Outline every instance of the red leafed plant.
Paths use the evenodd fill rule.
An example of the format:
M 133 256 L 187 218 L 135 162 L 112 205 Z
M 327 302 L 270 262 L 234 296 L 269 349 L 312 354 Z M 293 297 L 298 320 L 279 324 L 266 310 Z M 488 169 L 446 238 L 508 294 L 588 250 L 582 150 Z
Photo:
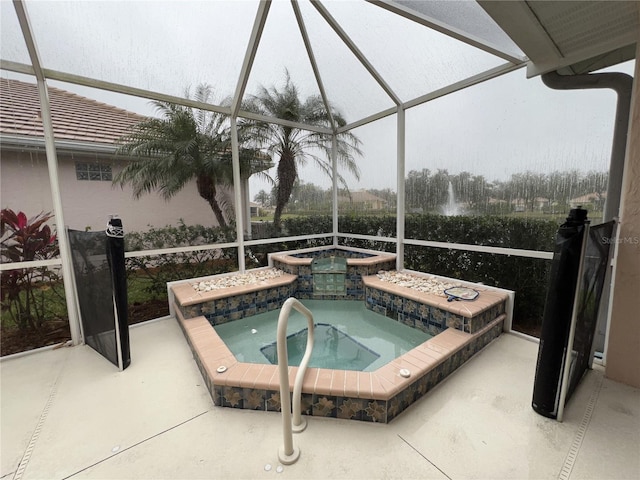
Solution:
M 57 282 L 60 276 L 46 266 L 2 271 L 1 280 L 1 304 L 3 323 L 10 318 L 20 330 L 29 327 L 36 329 L 41 327 L 46 318 L 47 307 L 45 303 L 46 297 L 43 293 L 51 288 L 52 283 Z M 33 261 L 51 259 L 59 253 L 55 236 L 46 222 L 52 218 L 52 214 L 43 212 L 30 219 L 22 212 L 16 213 L 12 210 L 7 208 L 1 210 L 0 227 L 0 253 L 3 263 Z

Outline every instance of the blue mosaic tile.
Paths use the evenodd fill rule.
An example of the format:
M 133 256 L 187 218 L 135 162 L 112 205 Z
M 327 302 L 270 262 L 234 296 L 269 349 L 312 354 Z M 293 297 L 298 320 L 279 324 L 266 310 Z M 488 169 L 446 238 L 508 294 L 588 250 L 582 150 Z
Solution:
M 278 391 L 274 391 L 268 390 L 265 395 L 266 401 L 266 411 L 272 411 L 279 412 L 281 411 L 280 392 Z
M 434 336 L 442 332 L 443 331 L 440 327 L 432 325 L 429 325 L 428 328 L 428 333 Z
M 263 303 L 265 304 L 260 304 L 256 306 L 256 312 L 257 314 L 261 313 L 265 313 L 268 311 L 267 304 L 268 303 Z
M 336 397 L 336 418 L 355 420 L 362 420 L 366 403 L 366 401 L 361 399 L 348 398 L 344 397 Z
M 369 400 L 364 402 L 366 403 L 363 413 L 362 418 L 363 421 L 385 423 L 387 422 L 387 402 L 380 400 Z
M 201 304 L 201 311 L 203 315 L 212 314 L 216 313 L 215 312 L 215 301 L 211 301 Z
M 415 320 L 409 315 L 408 314 L 399 312 L 398 315 L 398 320 L 405 325 L 410 327 L 413 328 L 415 327 Z
M 218 325 L 226 323 L 229 321 L 229 317 L 226 315 L 215 315 L 213 318 L 213 326 Z
M 396 295 L 393 295 L 393 308 L 396 310 L 403 310 L 404 298 Z
M 410 314 L 414 314 L 418 312 L 419 311 L 418 304 L 418 303 L 413 300 L 404 297 L 403 302 L 403 307 L 402 307 L 404 312 Z
M 212 396 L 213 401 L 215 406 L 223 406 L 222 399 L 222 393 L 223 387 L 221 386 L 214 386 L 213 390 L 214 392 Z
M 444 329 L 446 325 L 446 313 L 438 308 L 432 307 L 430 310 L 430 317 L 429 322 L 431 325 L 435 325 L 439 327 Z
M 301 393 L 301 400 L 300 407 L 302 415 L 312 415 L 312 410 L 314 402 L 314 395 L 310 393 Z
M 423 319 L 419 317 L 414 320 L 415 329 L 416 328 L 423 332 L 428 333 L 429 333 L 429 329 L 428 322 Z
M 186 313 L 184 307 L 178 303 L 175 304 L 175 305 L 179 312 L 182 314 L 183 318 L 187 318 L 189 317 L 186 317 Z
M 318 395 L 314 394 L 313 399 L 312 412 L 313 416 L 331 417 L 335 418 L 337 414 L 336 397 L 327 395 Z
M 366 296 L 376 300 L 381 300 L 382 296 L 380 291 L 376 289 L 374 289 L 367 287 L 366 292 Z
M 257 300 L 257 296 L 255 292 L 250 292 L 240 296 L 240 304 L 242 308 L 247 308 L 251 306 L 256 304 Z
M 244 408 L 243 390 L 241 387 L 223 386 L 221 394 L 221 403 L 223 407 L 240 408 L 240 409 Z
M 198 316 L 202 315 L 202 304 L 198 304 L 196 305 L 192 305 L 188 307 L 187 306 L 188 315 L 192 318 L 198 317 Z
M 241 309 L 241 302 L 239 296 L 234 296 L 236 297 L 229 297 L 228 300 L 228 310 L 232 312 L 237 311 Z
M 290 293 L 290 290 L 288 286 L 282 286 L 278 287 L 278 296 L 281 297 L 288 297 Z
M 242 388 L 243 406 L 244 409 L 259 410 L 263 411 L 266 410 L 266 392 L 265 390 L 249 388 Z
M 224 312 L 228 310 L 228 299 L 226 298 L 222 298 L 214 301 L 214 312 Z
M 298 270 L 298 275 L 302 276 L 306 276 L 310 277 L 311 275 L 311 267 L 309 266 L 300 266 Z

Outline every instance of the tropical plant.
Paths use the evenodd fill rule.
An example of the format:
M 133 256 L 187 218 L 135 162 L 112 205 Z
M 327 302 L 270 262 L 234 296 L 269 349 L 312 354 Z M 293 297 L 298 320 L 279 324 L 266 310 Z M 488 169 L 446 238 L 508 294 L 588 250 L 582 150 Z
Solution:
M 278 232 L 281 228 L 281 217 L 284 209 L 290 199 L 298 174 L 298 167 L 305 164 L 310 160 L 324 173 L 332 178 L 331 152 L 333 135 L 290 126 L 258 121 L 245 121 L 242 128 L 249 133 L 251 140 L 267 151 L 269 155 L 278 157 L 275 189 L 276 193 L 274 219 L 274 226 Z M 346 125 L 345 119 L 335 108 L 327 107 L 320 96 L 310 96 L 303 101 L 288 72 L 285 72 L 285 82 L 282 88 L 260 86 L 258 94 L 250 97 L 246 108 L 263 115 L 312 126 L 331 128 L 331 118 L 336 128 Z M 359 180 L 359 170 L 353 155 L 361 155 L 359 138 L 349 132 L 336 133 L 338 162 Z M 336 172 L 338 181 L 347 189 L 345 178 Z
M 231 140 L 228 117 L 218 112 L 194 108 L 163 101 L 153 101 L 160 117 L 147 119 L 135 125 L 128 134 L 120 139 L 118 153 L 130 157 L 130 162 L 114 177 L 114 183 L 122 186 L 131 184 L 135 198 L 157 190 L 167 201 L 184 188 L 191 180 L 195 179 L 198 193 L 208 203 L 221 227 L 228 226 L 223 210 L 233 219 L 231 203 L 218 192 L 217 185 L 232 185 Z M 246 178 L 253 173 L 260 172 L 271 166 L 270 161 L 258 152 L 244 148 L 240 150 L 241 174 Z M 201 84 L 195 89 L 194 100 L 208 104 L 212 99 L 212 88 L 206 84 Z M 191 98 L 188 88 L 185 93 L 186 98 Z M 230 102 L 226 99 L 223 104 Z
M 1 273 L 1 306 L 3 317 L 8 316 L 21 330 L 28 327 L 39 329 L 47 318 L 47 305 L 45 305 L 43 292 L 50 289 L 52 284 L 59 280 L 58 274 L 46 267 L 37 267 L 33 268 L 15 269 Z M 16 213 L 7 207 L 0 212 L 0 253 L 3 262 L 24 262 L 51 259 L 59 253 L 55 236 L 46 222 L 53 217 L 50 213 L 40 213 L 29 220 L 24 212 Z

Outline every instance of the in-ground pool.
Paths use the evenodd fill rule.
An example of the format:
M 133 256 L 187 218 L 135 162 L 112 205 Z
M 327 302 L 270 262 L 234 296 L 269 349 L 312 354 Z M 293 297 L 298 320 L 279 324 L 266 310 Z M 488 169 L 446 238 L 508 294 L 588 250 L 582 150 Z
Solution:
M 183 330 L 215 405 L 227 407 L 272 411 L 280 411 L 280 384 L 277 366 L 269 363 L 252 363 L 243 358 L 244 353 L 234 354 L 215 329 L 254 316 L 273 311 L 276 316 L 285 300 L 293 296 L 310 306 L 310 300 L 327 300 L 338 303 L 348 300 L 341 308 L 357 304 L 412 329 L 417 334 L 433 335 L 407 351 L 393 341 L 400 355 L 379 366 L 363 367 L 363 371 L 350 370 L 342 366 L 307 368 L 302 385 L 302 410 L 304 414 L 374 422 L 388 422 L 421 397 L 501 333 L 503 329 L 509 330 L 513 292 L 411 271 L 395 272 L 395 255 L 386 253 L 343 247 L 323 247 L 270 254 L 268 268 L 252 270 L 244 274 L 229 274 L 169 283 L 170 308 Z M 444 282 L 473 288 L 479 292 L 477 300 L 448 302 L 441 288 Z M 380 355 L 376 348 L 370 348 L 356 338 L 358 334 L 370 330 L 373 337 L 379 335 L 370 321 L 368 327 L 352 334 L 339 328 L 326 330 L 324 334 L 338 336 L 343 333 L 352 337 L 351 346 L 362 355 L 368 349 Z M 332 277 L 315 278 L 319 274 L 336 274 L 341 288 L 330 288 Z M 295 336 L 302 328 L 290 323 L 287 334 Z M 289 366 L 290 388 L 299 367 Z M 340 268 L 318 269 L 327 260 Z M 260 345 L 253 353 L 259 352 L 269 345 Z M 263 328 L 255 328 L 257 336 Z
M 364 302 L 345 300 L 302 300 L 302 302 L 313 314 L 315 324 L 313 353 L 308 366 L 312 367 L 364 371 L 369 372 L 377 369 L 428 340 L 433 336 L 365 308 Z M 216 331 L 238 361 L 252 363 L 277 364 L 276 347 L 276 333 L 279 309 L 215 326 Z M 288 328 L 288 349 L 289 365 L 298 366 L 305 351 L 307 336 L 307 319 L 294 309 L 289 317 Z

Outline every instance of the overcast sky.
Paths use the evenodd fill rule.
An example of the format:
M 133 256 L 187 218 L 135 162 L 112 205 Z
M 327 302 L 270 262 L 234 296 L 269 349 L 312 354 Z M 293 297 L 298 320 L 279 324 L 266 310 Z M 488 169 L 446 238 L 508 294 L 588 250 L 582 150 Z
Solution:
M 257 6 L 255 1 L 218 2 L 26 2 L 44 67 L 180 96 L 186 86 L 207 82 L 214 86 L 220 99 L 234 92 Z M 603 170 L 608 168 L 616 97 L 612 90 L 554 91 L 544 86 L 539 77 L 526 80 L 524 68 L 507 75 L 409 110 L 406 116 L 406 171 L 445 168 L 454 174 L 465 170 L 491 179 L 507 179 L 511 174 L 527 170 L 546 172 L 566 169 Z M 404 101 L 501 64 L 505 61 L 364 3 L 344 2 L 326 5 L 378 71 Z M 390 107 L 394 104 L 312 7 L 301 1 L 302 11 L 329 99 L 350 122 Z M 254 93 L 258 85 L 281 84 L 286 67 L 303 97 L 319 92 L 289 2 L 273 2 L 247 87 L 247 93 Z M 363 143 L 364 156 L 358 160 L 362 174 L 360 182 L 351 179 L 352 188 L 396 188 L 396 119 L 394 115 L 353 131 Z M 11 3 L 1 0 L 2 59 L 29 63 Z M 148 100 L 55 82 L 49 84 L 144 114 L 153 114 Z M 328 187 L 330 182 L 310 167 L 300 170 L 304 181 Z M 609 69 L 632 74 L 633 62 Z M 252 181 L 252 196 L 267 185 Z

